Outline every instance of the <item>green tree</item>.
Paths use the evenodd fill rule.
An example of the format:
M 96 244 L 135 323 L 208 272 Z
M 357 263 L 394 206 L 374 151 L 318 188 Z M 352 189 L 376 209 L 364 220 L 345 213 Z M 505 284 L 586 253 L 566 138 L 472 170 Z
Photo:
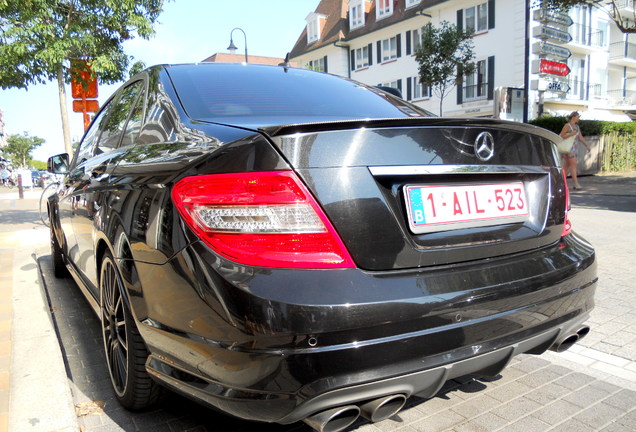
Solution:
M 0 88 L 26 88 L 33 84 L 57 80 L 65 147 L 68 153 L 72 152 L 67 108 L 65 84 L 70 83 L 70 59 L 87 59 L 90 63 L 92 72 L 100 83 L 114 83 L 124 78 L 131 59 L 124 52 L 122 43 L 135 35 L 147 39 L 155 33 L 153 27 L 163 7 L 164 0 L 0 0 Z
M 464 31 L 446 21 L 442 21 L 438 29 L 430 23 L 423 27 L 421 43 L 415 54 L 418 65 L 420 83 L 426 87 L 431 87 L 439 99 L 440 117 L 443 113 L 443 101 L 448 92 L 461 82 L 463 75 L 473 73 L 475 68 L 472 36 L 472 32 Z
M 31 160 L 31 152 L 45 142 L 43 138 L 29 136 L 25 131 L 23 135 L 10 135 L 7 140 L 8 144 L 3 150 L 4 154 L 9 156 L 14 166 L 18 167 L 27 168 Z
M 544 4 L 547 8 L 555 10 L 566 11 L 575 6 L 591 6 L 604 11 L 623 33 L 636 33 L 636 13 L 630 5 L 629 9 L 625 7 L 624 0 L 535 0 L 534 6 L 539 7 Z

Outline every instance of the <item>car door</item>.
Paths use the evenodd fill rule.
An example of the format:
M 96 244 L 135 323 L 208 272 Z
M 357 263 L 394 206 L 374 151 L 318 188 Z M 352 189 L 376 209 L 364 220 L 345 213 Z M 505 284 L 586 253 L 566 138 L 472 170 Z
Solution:
M 130 116 L 134 110 L 137 116 L 139 111 L 134 109 L 137 105 L 137 101 L 144 87 L 143 80 L 132 83 L 121 90 L 112 98 L 107 107 L 107 113 L 99 125 L 98 134 L 88 158 L 79 164 L 75 180 L 74 199 L 75 208 L 72 217 L 72 229 L 75 235 L 77 247 L 76 262 L 77 267 L 90 289 L 94 290 L 93 294 L 97 297 L 97 264 L 95 258 L 96 230 L 96 218 L 100 216 L 101 198 L 112 190 L 112 180 L 110 176 L 118 161 L 118 157 L 121 153 L 121 137 Z

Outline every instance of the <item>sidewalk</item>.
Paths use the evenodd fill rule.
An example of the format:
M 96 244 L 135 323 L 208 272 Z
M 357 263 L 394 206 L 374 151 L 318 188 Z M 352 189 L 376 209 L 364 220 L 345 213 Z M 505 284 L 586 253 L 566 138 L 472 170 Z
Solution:
M 350 430 L 361 432 L 397 431 L 403 432 L 532 431 L 580 431 L 631 432 L 636 430 L 636 269 L 633 248 L 636 243 L 636 172 L 618 175 L 586 176 L 579 178 L 584 189 L 571 192 L 572 209 L 571 216 L 575 230 L 593 244 L 598 254 L 599 281 L 595 309 L 591 314 L 591 334 L 565 353 L 546 353 L 541 356 L 522 355 L 518 357 L 495 379 L 467 377 L 449 382 L 436 397 L 426 401 L 412 396 L 408 406 L 393 418 L 377 424 L 358 422 Z M 288 426 L 256 424 L 233 419 L 176 396 L 150 412 L 132 413 L 120 408 L 114 400 L 102 362 L 98 321 L 70 279 L 61 281 L 53 278 L 48 249 L 48 229 L 40 222 L 37 210 L 40 190 L 26 191 L 24 200 L 17 200 L 17 190 L 7 192 L 0 189 L 0 431 L 73 431 L 92 432 L 115 431 L 234 431 L 310 431 L 303 423 Z
M 57 336 L 54 329 L 34 249 L 48 243 L 48 230 L 40 220 L 38 210 L 41 189 L 24 192 L 24 199 L 19 199 L 18 188 L 10 190 L 0 189 L 0 307 L 0 431 L 20 432 L 25 431 L 78 431 L 79 429 Z

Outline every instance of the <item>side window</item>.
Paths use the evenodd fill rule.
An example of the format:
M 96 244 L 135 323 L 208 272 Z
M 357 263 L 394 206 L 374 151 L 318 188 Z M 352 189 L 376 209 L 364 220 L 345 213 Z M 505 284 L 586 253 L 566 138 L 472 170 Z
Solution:
M 109 112 L 113 105 L 112 99 L 107 105 L 102 108 L 98 115 L 93 121 L 80 144 L 72 165 L 74 167 L 81 164 L 92 157 L 95 153 L 95 145 L 96 139 L 99 135 L 100 125 L 105 122 Z
M 143 81 L 137 81 L 123 89 L 120 97 L 114 105 L 106 122 L 101 129 L 101 135 L 99 139 L 98 148 L 99 152 L 107 152 L 119 146 L 119 139 L 126 125 L 127 121 L 139 94 L 143 88 Z
M 121 146 L 133 145 L 136 141 L 139 135 L 143 122 L 143 112 L 144 102 L 143 104 L 144 96 L 142 91 L 141 94 L 134 103 L 134 106 L 129 117 L 122 140 Z M 143 89 L 143 84 L 140 88 Z

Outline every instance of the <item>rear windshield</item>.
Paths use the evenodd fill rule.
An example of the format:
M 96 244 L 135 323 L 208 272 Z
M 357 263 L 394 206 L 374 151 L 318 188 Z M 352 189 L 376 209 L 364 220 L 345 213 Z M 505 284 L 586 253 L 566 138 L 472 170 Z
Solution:
M 418 116 L 433 116 L 429 112 L 400 99 L 389 96 L 385 93 L 359 83 L 327 74 L 298 69 L 269 66 L 212 63 L 207 64 L 171 66 L 167 69 L 185 110 L 191 118 L 200 120 L 235 121 L 240 123 L 241 119 L 270 118 L 266 123 L 282 123 L 271 118 L 287 119 L 283 122 L 325 121 L 376 118 L 394 118 Z

